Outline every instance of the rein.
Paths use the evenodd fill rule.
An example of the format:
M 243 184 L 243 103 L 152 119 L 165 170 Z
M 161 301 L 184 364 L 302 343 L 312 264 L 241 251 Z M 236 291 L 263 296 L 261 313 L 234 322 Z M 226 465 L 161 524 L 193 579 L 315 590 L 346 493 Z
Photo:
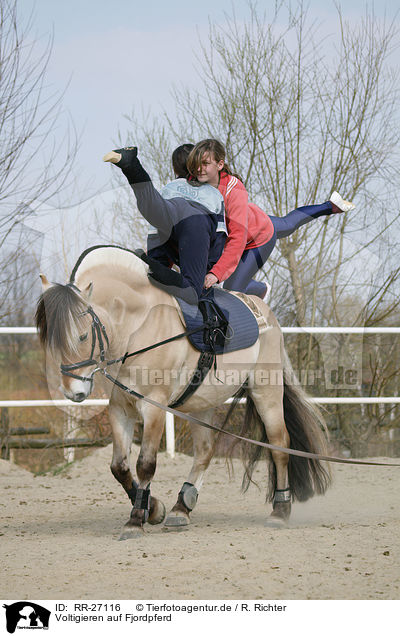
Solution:
M 125 385 L 107 372 L 107 367 L 118 362 L 124 363 L 128 358 L 156 348 L 162 345 L 182 338 L 202 330 L 204 326 L 199 327 L 192 330 L 183 332 L 177 335 L 144 348 L 131 353 L 126 353 L 121 357 L 111 360 L 105 360 L 104 340 L 109 348 L 109 342 L 105 327 L 90 305 L 84 314 L 89 314 L 92 318 L 92 341 L 90 358 L 84 361 L 67 365 L 60 365 L 62 375 L 89 382 L 93 385 L 93 377 L 95 373 L 99 372 L 116 386 L 130 395 L 146 402 L 189 422 L 194 423 L 219 433 L 223 433 L 241 441 L 249 443 L 268 449 L 310 459 L 316 459 L 330 462 L 361 465 L 388 466 L 400 466 L 400 464 L 392 463 L 385 463 L 327 456 L 309 452 L 286 448 L 247 438 L 203 421 L 193 416 L 164 405 L 141 394 Z M 92 365 L 97 365 L 88 377 L 80 376 L 70 371 Z M 99 343 L 100 357 L 101 364 L 93 357 L 97 339 Z

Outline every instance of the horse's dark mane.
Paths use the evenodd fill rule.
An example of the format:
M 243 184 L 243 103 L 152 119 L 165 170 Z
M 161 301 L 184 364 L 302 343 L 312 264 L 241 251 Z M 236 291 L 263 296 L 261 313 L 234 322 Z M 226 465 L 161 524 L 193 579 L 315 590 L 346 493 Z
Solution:
M 88 308 L 75 289 L 68 285 L 54 284 L 43 293 L 39 299 L 35 317 L 41 345 L 47 346 L 53 350 L 64 351 L 70 351 L 73 347 L 73 335 L 78 335 L 79 325 L 82 321 L 82 313 Z
M 85 321 L 82 317 L 82 313 L 87 309 L 87 305 L 79 294 L 79 290 L 74 285 L 78 273 L 86 258 L 92 256 L 95 251 L 110 248 L 110 256 L 113 252 L 120 255 L 125 252 L 132 254 L 137 262 L 143 264 L 138 255 L 131 250 L 114 245 L 96 245 L 85 250 L 78 259 L 71 273 L 69 285 L 55 284 L 46 290 L 39 299 L 36 312 L 36 324 L 42 345 L 64 353 L 76 353 L 79 341 L 79 333 L 84 327 Z

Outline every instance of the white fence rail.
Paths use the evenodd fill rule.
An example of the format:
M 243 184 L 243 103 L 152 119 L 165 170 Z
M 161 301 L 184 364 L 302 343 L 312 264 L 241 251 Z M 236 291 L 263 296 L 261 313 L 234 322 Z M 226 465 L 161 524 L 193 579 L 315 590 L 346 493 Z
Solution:
M 286 333 L 335 334 L 376 334 L 389 333 L 400 334 L 400 327 L 282 327 L 282 332 Z M 38 330 L 34 327 L 0 327 L 0 334 L 36 334 Z
M 400 334 L 400 327 L 282 327 L 282 332 L 288 334 L 359 334 L 363 335 L 372 334 Z M 69 400 L 61 399 L 53 400 L 0 400 L 0 408 L 41 407 L 54 406 L 58 407 L 107 406 L 109 402 L 107 399 L 88 399 L 80 403 L 74 403 Z M 310 398 L 312 402 L 320 404 L 400 404 L 400 397 L 326 397 L 322 396 Z M 175 449 L 174 417 L 172 413 L 166 413 L 166 451 L 173 458 Z M 37 329 L 33 327 L 0 327 L 0 335 L 13 334 L 37 334 Z M 228 399 L 227 403 L 232 402 Z

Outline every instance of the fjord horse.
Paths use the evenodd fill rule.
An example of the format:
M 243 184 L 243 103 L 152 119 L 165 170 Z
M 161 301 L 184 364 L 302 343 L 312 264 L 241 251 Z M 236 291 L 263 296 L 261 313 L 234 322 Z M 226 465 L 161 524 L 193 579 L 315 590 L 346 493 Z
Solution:
M 85 251 L 75 266 L 68 284 L 50 284 L 42 274 L 43 292 L 38 302 L 36 322 L 42 344 L 61 365 L 63 391 L 66 397 L 79 403 L 90 395 L 95 378 L 111 374 L 121 385 L 111 384 L 109 411 L 113 442 L 112 473 L 127 493 L 134 507 L 120 538 L 130 538 L 143 531 L 143 523 L 160 524 L 166 516 L 163 502 L 150 494 L 150 484 L 155 473 L 157 453 L 164 428 L 165 415 L 157 406 L 119 387 L 130 388 L 149 399 L 165 405 L 172 404 L 183 391 L 197 364 L 199 354 L 186 337 L 126 359 L 123 354 L 141 349 L 182 332 L 183 328 L 176 299 L 149 283 L 147 265 L 131 251 L 111 246 L 98 246 Z M 193 395 L 179 408 L 179 412 L 192 414 L 206 422 L 211 422 L 214 409 L 236 393 L 245 382 L 248 407 L 243 430 L 248 433 L 258 426 L 264 440 L 277 446 L 319 453 L 326 453 L 326 436 L 321 415 L 290 377 L 290 364 L 284 350 L 282 333 L 274 315 L 262 300 L 252 297 L 264 317 L 266 326 L 252 347 L 218 356 L 217 372 L 213 368 Z M 330 482 L 329 473 L 317 459 L 291 456 L 273 449 L 269 454 L 269 483 L 267 497 L 274 506 L 266 525 L 278 526 L 287 524 L 293 500 L 304 501 L 316 494 L 324 494 Z M 191 423 L 194 451 L 192 467 L 165 522 L 166 527 L 179 527 L 188 524 L 200 490 L 205 472 L 213 455 L 215 432 Z M 130 465 L 131 443 L 138 412 L 143 420 L 143 436 L 136 464 L 137 482 Z M 243 480 L 249 482 L 255 457 L 253 453 Z M 215 372 L 219 381 L 207 381 Z

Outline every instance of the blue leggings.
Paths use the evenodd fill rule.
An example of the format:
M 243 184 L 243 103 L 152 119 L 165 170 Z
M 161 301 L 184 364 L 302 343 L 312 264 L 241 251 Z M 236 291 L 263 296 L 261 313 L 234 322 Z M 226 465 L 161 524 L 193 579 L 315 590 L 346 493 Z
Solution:
M 303 225 L 312 221 L 318 217 L 328 215 L 332 213 L 332 203 L 328 201 L 322 204 L 305 206 L 297 208 L 284 217 L 269 216 L 274 226 L 274 234 L 268 242 L 261 246 L 244 251 L 237 267 L 233 274 L 224 282 L 223 287 L 229 290 L 238 291 L 258 296 L 262 298 L 265 296 L 267 286 L 264 282 L 252 280 L 253 276 L 261 269 L 269 257 L 276 243 L 276 239 L 287 237 Z

